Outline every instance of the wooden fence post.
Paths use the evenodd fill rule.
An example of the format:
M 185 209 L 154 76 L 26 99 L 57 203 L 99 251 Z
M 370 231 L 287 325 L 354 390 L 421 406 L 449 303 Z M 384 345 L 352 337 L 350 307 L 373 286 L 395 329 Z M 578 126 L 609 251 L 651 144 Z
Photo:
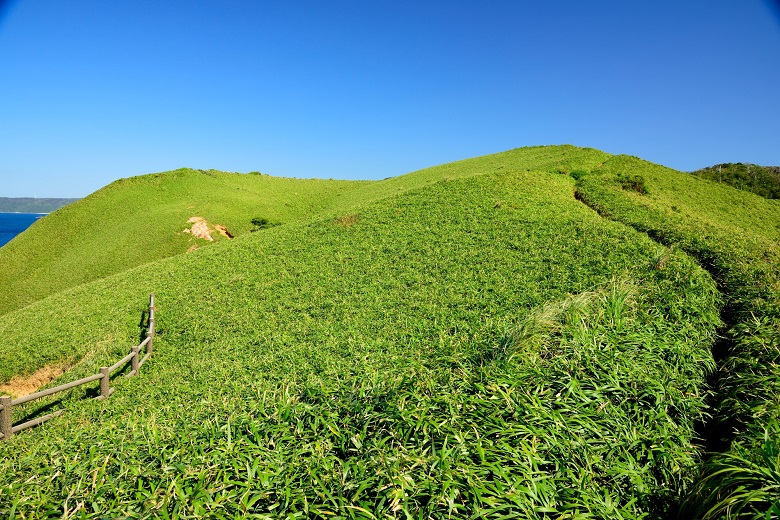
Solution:
M 104 400 L 110 396 L 109 381 L 110 374 L 109 367 L 100 367 L 100 373 L 102 377 L 100 381 L 100 390 L 101 396 Z
M 133 353 L 133 357 L 131 359 L 131 373 L 135 372 L 135 375 L 138 375 L 140 369 L 139 358 L 140 347 L 138 346 L 131 347 L 131 352 Z
M 146 334 L 149 339 L 146 352 L 150 354 L 153 350 L 153 346 L 155 331 L 155 322 L 154 293 L 150 294 L 149 315 L 149 319 L 148 330 Z
M 21 404 L 79 386 L 100 379 L 100 395 L 95 399 L 107 399 L 114 391 L 110 386 L 110 373 L 131 361 L 131 372 L 127 375 L 138 375 L 142 360 L 140 355 L 141 345 L 131 346 L 131 353 L 125 356 L 114 365 L 110 367 L 101 367 L 99 373 L 68 383 L 56 387 L 43 390 L 16 399 L 16 404 Z M 12 419 L 12 408 L 14 400 L 9 396 L 0 396 L 0 441 L 7 441 L 12 437 L 14 430 Z M 151 353 L 153 348 L 153 339 L 155 334 L 154 299 L 154 294 L 150 294 L 148 329 L 146 335 L 148 339 L 147 344 L 147 352 L 143 359 L 144 362 Z M 55 412 L 17 425 L 16 432 L 35 426 L 61 415 L 64 411 L 60 410 Z
M 4 396 L 0 398 L 0 404 L 3 408 L 0 411 L 0 431 L 3 435 L 2 441 L 9 440 L 13 433 L 12 428 L 12 397 Z

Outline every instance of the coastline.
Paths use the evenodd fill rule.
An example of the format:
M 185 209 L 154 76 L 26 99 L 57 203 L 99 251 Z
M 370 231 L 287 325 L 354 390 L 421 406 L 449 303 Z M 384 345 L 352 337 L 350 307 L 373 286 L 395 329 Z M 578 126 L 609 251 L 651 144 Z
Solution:
M 49 213 L 8 212 L 0 212 L 0 248 L 3 247 L 29 228 L 33 224 Z

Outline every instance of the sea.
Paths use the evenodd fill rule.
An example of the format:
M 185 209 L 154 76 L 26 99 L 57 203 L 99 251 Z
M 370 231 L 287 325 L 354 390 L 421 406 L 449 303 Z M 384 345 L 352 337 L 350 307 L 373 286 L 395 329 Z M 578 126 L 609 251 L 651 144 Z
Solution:
M 0 212 L 0 247 L 2 247 L 17 235 L 28 228 L 33 222 L 46 215 L 35 213 L 4 213 Z

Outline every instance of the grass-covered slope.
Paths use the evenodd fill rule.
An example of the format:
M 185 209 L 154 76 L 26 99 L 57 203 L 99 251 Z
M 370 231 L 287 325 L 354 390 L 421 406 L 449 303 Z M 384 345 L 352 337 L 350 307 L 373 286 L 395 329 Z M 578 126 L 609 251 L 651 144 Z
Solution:
M 688 495 L 686 515 L 710 518 L 780 518 L 780 341 L 780 201 L 764 199 L 756 195 L 693 177 L 630 157 L 617 156 L 608 160 L 599 168 L 578 180 L 578 196 L 602 214 L 647 233 L 662 242 L 689 252 L 715 276 L 726 299 L 723 313 L 728 325 L 726 341 L 717 354 L 721 358 L 715 382 L 713 417 L 706 432 L 710 447 L 726 452 L 712 454 L 703 468 L 696 492 Z
M 0 513 L 8 517 L 78 516 L 89 517 L 438 517 L 659 518 L 673 510 L 693 485 L 699 459 L 693 425 L 703 417 L 720 298 L 713 279 L 683 252 L 669 250 L 629 227 L 603 218 L 574 198 L 575 180 L 559 171 L 595 169 L 608 155 L 569 146 L 519 150 L 447 165 L 381 183 L 360 204 L 159 261 L 53 295 L 2 317 L 0 332 L 0 379 L 50 363 L 72 363 L 69 380 L 119 357 L 139 336 L 138 321 L 149 291 L 157 293 L 159 334 L 155 354 L 138 378 L 115 380 L 116 393 L 106 402 L 71 400 L 65 416 L 0 444 Z
M 466 160 L 380 181 L 345 181 L 277 178 L 269 176 L 186 169 L 119 180 L 89 196 L 40 220 L 0 250 L 0 314 L 19 308 L 49 295 L 85 282 L 105 277 L 154 260 L 184 253 L 195 247 L 207 246 L 210 242 L 182 231 L 192 228 L 191 217 L 204 218 L 215 242 L 225 238 L 213 226 L 224 226 L 231 235 L 238 236 L 256 229 L 252 222 L 255 218 L 285 224 L 301 219 L 309 219 L 325 211 L 334 211 L 420 187 L 445 179 L 454 179 L 505 167 L 513 161 L 521 161 L 525 168 L 564 168 L 573 161 L 590 167 L 603 161 L 608 155 L 593 149 L 583 150 L 563 145 L 559 147 L 531 147 L 482 158 Z
M 174 171 L 119 180 L 83 199 L 44 217 L 0 250 L 0 314 L 18 308 L 69 287 L 107 276 L 144 263 L 186 252 L 192 248 L 207 246 L 211 242 L 182 231 L 192 228 L 191 217 L 205 218 L 215 242 L 225 237 L 213 229 L 215 225 L 225 226 L 229 234 L 237 236 L 254 229 L 251 220 L 259 217 L 278 222 L 285 222 L 309 216 L 329 207 L 342 195 L 359 186 L 361 182 L 289 179 L 201 170 L 182 169 Z

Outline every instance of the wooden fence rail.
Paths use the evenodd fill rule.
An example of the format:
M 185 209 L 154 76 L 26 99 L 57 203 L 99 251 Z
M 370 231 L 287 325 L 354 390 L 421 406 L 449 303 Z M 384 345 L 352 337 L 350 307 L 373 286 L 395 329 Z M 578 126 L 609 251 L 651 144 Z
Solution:
M 131 368 L 126 377 L 137 375 L 141 367 L 152 354 L 155 332 L 155 317 L 154 294 L 150 294 L 148 326 L 145 339 L 138 345 L 131 347 L 131 352 L 114 364 L 108 367 L 101 367 L 99 373 L 78 380 L 14 399 L 7 396 L 0 396 L 0 441 L 8 440 L 17 432 L 40 424 L 63 414 L 65 410 L 60 410 L 50 414 L 36 418 L 14 426 L 12 422 L 12 413 L 13 407 L 57 393 L 66 391 L 79 386 L 100 380 L 100 395 L 94 399 L 106 399 L 113 393 L 114 389 L 110 387 L 110 375 L 128 362 L 131 362 Z M 145 355 L 141 357 L 141 350 L 145 347 Z

